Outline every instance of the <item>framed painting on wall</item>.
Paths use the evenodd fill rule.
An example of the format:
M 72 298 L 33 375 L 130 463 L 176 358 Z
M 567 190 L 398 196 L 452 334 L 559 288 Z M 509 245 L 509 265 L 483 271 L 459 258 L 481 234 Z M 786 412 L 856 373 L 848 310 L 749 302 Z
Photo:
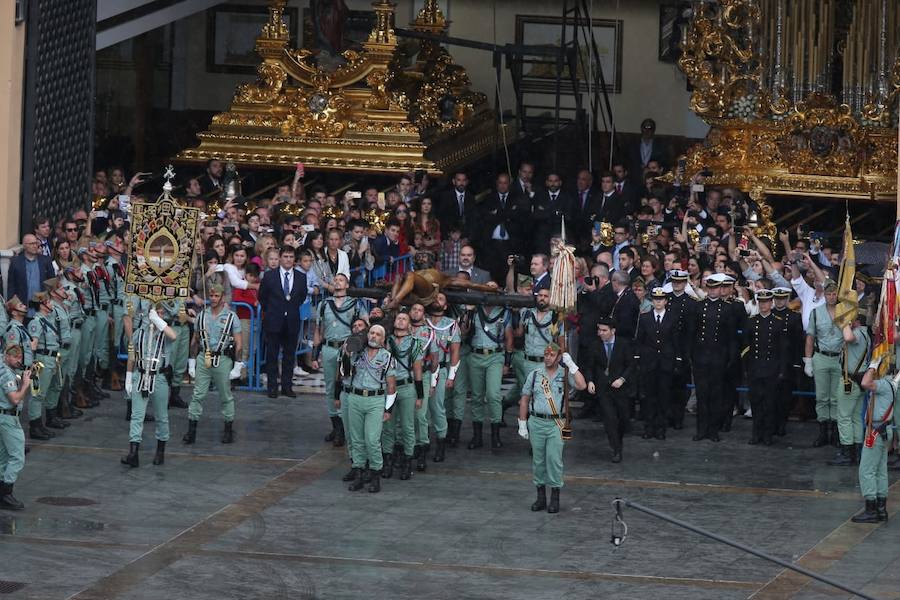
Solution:
M 207 12 L 207 71 L 221 73 L 254 74 L 260 59 L 255 50 L 256 41 L 268 19 L 269 14 L 266 6 L 243 6 L 228 5 L 214 7 Z M 291 38 L 291 44 L 296 48 L 298 28 L 298 12 L 296 8 L 286 8 L 284 14 Z
M 602 69 L 607 92 L 620 94 L 622 74 L 622 36 L 623 20 L 594 18 L 591 25 L 599 59 L 599 65 Z M 516 44 L 559 48 L 562 40 L 562 19 L 558 17 L 529 15 L 516 15 Z M 519 67 L 519 76 L 524 92 L 552 93 L 556 90 L 557 64 L 554 56 L 525 55 Z M 577 77 L 579 92 L 588 92 L 590 50 L 582 33 L 587 27 L 587 19 L 580 19 L 578 30 L 579 34 L 578 45 L 580 56 Z M 562 75 L 562 91 L 572 94 L 572 85 L 568 65 L 564 65 Z M 564 32 L 569 43 L 573 34 L 573 28 L 570 22 Z M 597 69 L 597 62 L 592 67 Z
M 691 17 L 692 9 L 689 1 L 679 0 L 668 0 L 660 5 L 659 42 L 658 59 L 663 62 L 676 63 L 681 55 L 681 40 L 683 28 L 687 27 Z

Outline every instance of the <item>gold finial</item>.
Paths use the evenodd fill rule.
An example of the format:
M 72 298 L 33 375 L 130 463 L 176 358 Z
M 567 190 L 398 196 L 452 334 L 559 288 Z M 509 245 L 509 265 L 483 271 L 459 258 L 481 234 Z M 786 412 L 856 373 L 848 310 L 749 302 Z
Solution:
M 175 176 L 174 168 L 170 163 L 165 170 L 164 176 L 165 182 L 163 186 L 163 191 L 167 193 L 171 193 L 173 189 L 172 181 Z
M 437 0 L 426 0 L 424 6 L 420 9 L 414 22 L 414 26 L 419 27 L 442 29 L 448 25 L 445 17 L 438 4 Z
M 367 42 L 371 44 L 375 44 L 396 45 L 397 39 L 393 28 L 394 18 L 394 10 L 396 5 L 388 0 L 376 0 L 371 4 L 376 14 L 376 22 Z

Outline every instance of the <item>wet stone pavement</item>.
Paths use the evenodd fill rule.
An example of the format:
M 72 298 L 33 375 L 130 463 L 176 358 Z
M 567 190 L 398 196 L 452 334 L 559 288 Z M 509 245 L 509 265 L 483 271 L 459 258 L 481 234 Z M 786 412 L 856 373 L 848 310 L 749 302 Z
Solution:
M 625 497 L 821 572 L 881 599 L 900 597 L 900 517 L 877 526 L 851 524 L 848 518 L 860 508 L 855 468 L 825 467 L 834 450 L 810 448 L 815 425 L 792 422 L 788 436 L 772 447 L 747 446 L 750 422 L 739 418 L 720 444 L 690 441 L 692 422 L 663 441 L 626 437 L 623 463 L 613 465 L 600 423 L 576 421 L 575 439 L 566 445 L 566 480 L 559 514 L 534 513 L 528 446 L 510 427 L 503 430 L 503 449 L 465 450 L 471 426 L 464 424 L 461 446 L 408 481 L 384 480 L 381 494 L 351 493 L 340 479 L 349 465 L 344 451 L 321 441 L 328 425 L 321 394 L 271 400 L 257 393 L 237 394 L 236 444 L 219 444 L 222 426 L 214 394 L 205 403 L 196 446 L 186 447 L 179 441 L 187 426 L 186 410 L 170 411 L 172 437 L 164 466 L 153 466 L 153 423 L 146 425 L 138 470 L 118 464 L 128 445 L 123 400 L 107 400 L 51 442 L 33 443 L 15 492 L 27 510 L 0 513 L 0 596 L 12 599 L 150 599 L 451 598 L 606 598 L 629 599 L 850 598 L 848 593 L 833 590 L 758 559 L 627 508 L 628 538 L 618 550 L 610 544 L 611 499 Z M 900 486 L 893 486 L 890 514 L 900 511 Z

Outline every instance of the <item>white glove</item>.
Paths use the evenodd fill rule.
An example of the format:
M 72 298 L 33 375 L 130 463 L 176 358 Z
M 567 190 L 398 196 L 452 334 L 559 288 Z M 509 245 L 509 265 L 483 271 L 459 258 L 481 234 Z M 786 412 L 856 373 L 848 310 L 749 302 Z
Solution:
M 196 376 L 196 359 L 190 358 L 188 361 L 188 371 L 189 375 L 193 380 Z
M 813 377 L 813 372 L 812 357 L 803 357 L 804 367 L 804 373 L 809 377 Z
M 133 373 L 129 371 L 125 375 L 124 389 L 127 395 L 131 394 L 133 389 L 133 385 L 132 381 L 133 377 Z
M 436 371 L 432 373 L 431 380 L 431 387 L 435 389 L 439 381 L 439 371 Z
M 571 374 L 575 374 L 579 369 L 579 368 L 574 362 L 571 356 L 568 352 L 564 352 L 562 356 L 562 363 L 567 367 Z
M 244 363 L 240 361 L 234 363 L 233 367 L 229 374 L 229 379 L 239 379 L 241 376 L 241 372 L 244 367 Z
M 447 379 L 450 380 L 455 380 L 456 376 L 458 370 L 460 365 L 458 361 L 456 365 L 451 365 L 448 370 L 448 375 Z
M 879 367 L 882 360 L 882 357 L 878 357 L 880 358 L 873 359 L 869 364 L 867 368 L 868 369 L 872 369 L 877 370 Z
M 155 327 L 161 332 L 165 330 L 167 326 L 165 320 L 161 318 L 155 309 L 151 309 L 149 315 L 149 319 L 154 327 Z
M 518 435 L 527 441 L 529 438 L 529 434 L 527 426 L 527 420 L 518 419 Z
M 391 394 L 387 394 L 386 397 L 385 408 L 385 412 L 387 412 L 393 405 L 396 399 L 397 395 L 398 394 L 395 393 Z

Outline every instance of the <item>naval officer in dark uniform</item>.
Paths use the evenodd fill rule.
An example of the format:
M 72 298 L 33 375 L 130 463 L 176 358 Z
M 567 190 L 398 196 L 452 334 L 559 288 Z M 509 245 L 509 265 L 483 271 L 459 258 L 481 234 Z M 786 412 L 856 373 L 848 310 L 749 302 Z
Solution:
M 673 396 L 673 382 L 675 373 L 680 373 L 683 361 L 680 345 L 680 314 L 667 308 L 668 296 L 662 286 L 652 289 L 651 296 L 653 309 L 640 315 L 637 328 L 636 343 L 637 358 L 642 382 L 642 395 L 641 402 L 645 425 L 643 439 L 655 438 L 664 441 L 670 402 Z
M 756 297 L 760 312 L 748 320 L 743 332 L 742 353 L 746 361 L 749 396 L 752 413 L 752 434 L 748 444 L 754 445 L 760 443 L 771 445 L 777 428 L 778 410 L 778 396 L 773 392 L 777 385 L 786 378 L 787 370 L 788 342 L 783 321 L 772 313 L 774 295 L 771 290 L 764 289 L 757 292 Z
M 678 314 L 678 335 L 683 341 L 689 323 L 699 302 L 686 292 L 689 276 L 687 271 L 677 269 L 670 272 L 669 283 L 662 288 L 668 292 L 667 287 L 672 287 L 666 310 Z M 685 408 L 690 395 L 687 385 L 692 382 L 690 361 L 683 355 L 681 369 L 673 373 L 672 390 L 672 396 L 669 406 L 669 423 L 672 428 L 680 431 L 683 427 Z M 682 349 L 686 348 L 687 344 L 683 342 Z

